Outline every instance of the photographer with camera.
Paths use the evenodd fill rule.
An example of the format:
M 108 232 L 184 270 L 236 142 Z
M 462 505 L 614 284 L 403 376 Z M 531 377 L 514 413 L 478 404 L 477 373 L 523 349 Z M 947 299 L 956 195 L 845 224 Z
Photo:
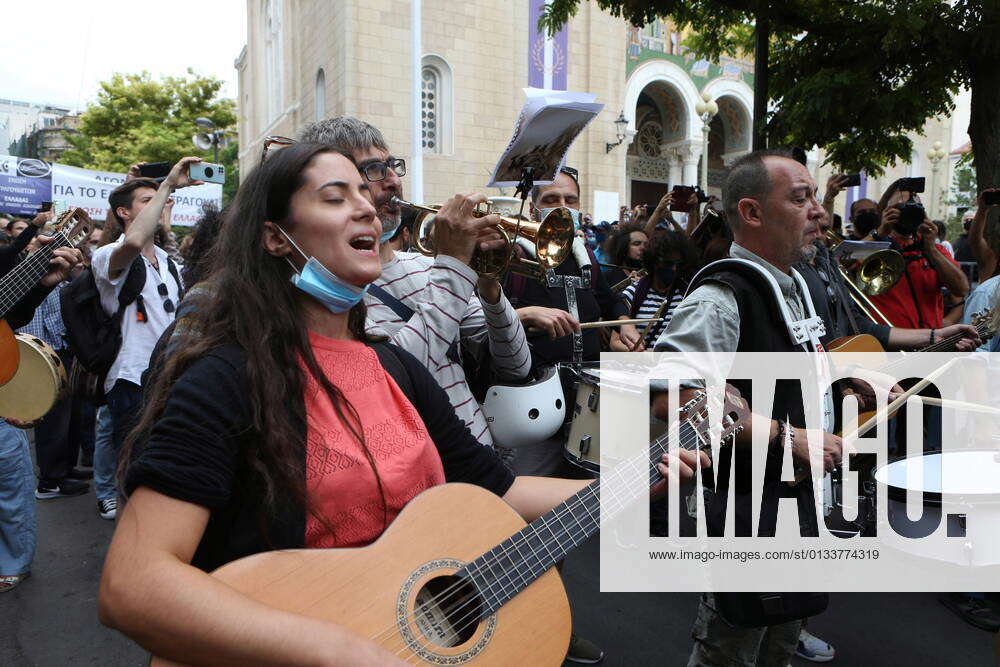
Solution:
M 946 248 L 936 242 L 938 230 L 928 217 L 917 195 L 924 190 L 924 178 L 902 178 L 890 185 L 879 202 L 880 226 L 863 240 L 890 241 L 892 248 L 899 251 L 906 261 L 906 268 L 901 279 L 888 291 L 871 299 L 875 304 L 897 328 L 931 328 L 931 344 L 935 340 L 934 330 L 942 328 L 944 313 L 943 287 L 957 301 L 963 301 L 969 291 L 969 283 L 961 269 Z

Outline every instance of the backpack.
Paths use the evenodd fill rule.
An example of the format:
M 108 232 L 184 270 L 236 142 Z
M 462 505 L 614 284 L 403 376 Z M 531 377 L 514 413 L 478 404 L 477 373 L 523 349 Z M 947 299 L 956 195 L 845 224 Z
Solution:
M 110 317 L 103 309 L 100 295 L 92 269 L 88 268 L 60 292 L 60 307 L 69 345 L 77 360 L 87 372 L 103 376 L 109 371 L 118 355 L 122 342 L 121 324 L 126 308 L 138 298 L 144 286 L 146 278 L 145 263 L 141 255 L 134 259 L 118 297 L 119 309 Z M 180 277 L 175 263 L 168 257 L 168 270 L 178 286 L 178 292 L 182 294 Z

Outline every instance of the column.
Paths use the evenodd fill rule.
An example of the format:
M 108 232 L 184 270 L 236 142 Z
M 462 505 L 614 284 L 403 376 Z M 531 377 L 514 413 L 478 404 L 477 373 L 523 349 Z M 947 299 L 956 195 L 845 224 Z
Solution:
M 683 185 L 693 186 L 699 184 L 699 160 L 702 154 L 702 149 L 700 142 L 692 141 L 685 144 L 677 148 L 682 165 L 682 175 Z
M 681 169 L 680 155 L 673 145 L 665 144 L 661 146 L 661 156 L 667 161 L 668 169 L 668 173 L 667 177 L 669 185 L 671 186 L 680 184 L 682 174 Z

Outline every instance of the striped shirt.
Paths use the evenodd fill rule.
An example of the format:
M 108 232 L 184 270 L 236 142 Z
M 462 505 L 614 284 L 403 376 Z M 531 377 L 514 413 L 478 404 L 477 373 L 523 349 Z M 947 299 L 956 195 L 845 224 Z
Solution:
M 660 315 L 664 321 L 652 325 L 655 329 L 647 335 L 646 327 L 650 325 L 642 324 L 635 325 L 649 350 L 663 331 L 667 328 L 675 308 L 684 298 L 684 290 L 676 290 L 669 296 L 670 300 L 669 304 Z M 668 295 L 667 293 L 659 292 L 651 284 L 645 297 L 636 314 L 636 318 L 653 318 Z M 623 290 L 621 297 L 631 312 L 632 303 L 636 290 L 636 284 L 634 283 Z
M 381 277 L 374 282 L 412 309 L 415 313 L 405 322 L 389 307 L 370 294 L 364 295 L 369 314 L 365 329 L 371 334 L 384 334 L 423 363 L 446 392 L 456 412 L 477 440 L 486 445 L 494 444 L 484 416 L 471 393 L 461 366 L 446 357 L 451 343 L 459 338 L 461 346 L 480 359 L 487 350 L 497 378 L 504 381 L 518 381 L 528 376 L 531 358 L 523 327 L 512 306 L 503 293 L 497 305 L 483 302 L 473 293 L 478 276 L 468 266 L 449 256 L 427 257 L 417 253 L 397 252 L 391 261 L 383 265 Z

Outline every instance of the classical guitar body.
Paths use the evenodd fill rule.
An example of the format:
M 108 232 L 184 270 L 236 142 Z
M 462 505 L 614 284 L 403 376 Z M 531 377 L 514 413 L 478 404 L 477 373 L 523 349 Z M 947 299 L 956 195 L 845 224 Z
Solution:
M 873 352 L 884 353 L 885 351 L 877 339 L 871 335 L 865 334 L 846 336 L 834 340 L 827 344 L 826 348 L 828 352 Z
M 417 664 L 534 665 L 560 665 L 565 657 L 572 628 L 567 596 L 553 567 L 492 614 L 470 625 L 476 597 L 452 612 L 423 603 L 429 612 L 413 615 L 418 602 L 432 596 L 456 600 L 451 573 L 488 551 L 526 525 L 519 515 L 502 500 L 479 487 L 463 484 L 448 484 L 431 488 L 411 501 L 375 543 L 359 549 L 305 549 L 262 553 L 229 563 L 211 574 L 237 590 L 270 606 L 343 625 L 361 636 L 373 639 L 388 651 Z M 153 657 L 152 665 L 163 666 L 177 664 Z
M 13 331 L 6 320 L 0 319 L 0 385 L 5 384 L 12 379 L 17 371 L 20 358 L 19 353 L 19 347 Z

